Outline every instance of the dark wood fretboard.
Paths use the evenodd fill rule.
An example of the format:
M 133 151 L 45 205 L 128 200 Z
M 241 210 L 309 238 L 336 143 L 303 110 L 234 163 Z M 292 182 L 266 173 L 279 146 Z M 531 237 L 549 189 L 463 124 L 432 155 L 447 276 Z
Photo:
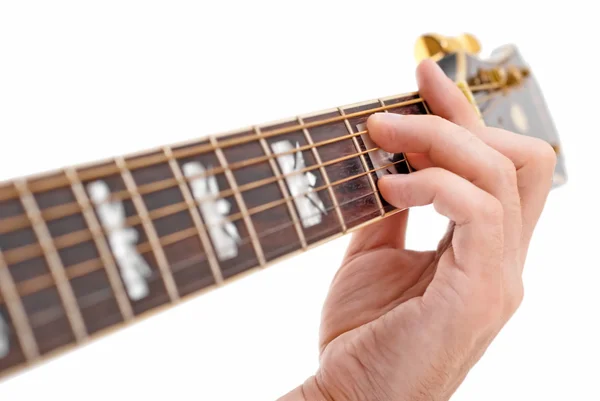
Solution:
M 184 144 L 173 145 L 140 154 L 8 182 L 0 185 L 0 375 L 38 361 L 51 352 L 82 343 L 112 327 L 128 323 L 149 312 L 206 289 L 216 287 L 252 268 L 263 267 L 295 252 L 300 252 L 394 213 L 394 209 L 379 196 L 376 183 L 381 174 L 408 173 L 411 168 L 401 155 L 390 155 L 376 148 L 367 138 L 364 123 L 373 112 L 409 114 L 428 114 L 427 105 L 414 93 L 344 107 Z

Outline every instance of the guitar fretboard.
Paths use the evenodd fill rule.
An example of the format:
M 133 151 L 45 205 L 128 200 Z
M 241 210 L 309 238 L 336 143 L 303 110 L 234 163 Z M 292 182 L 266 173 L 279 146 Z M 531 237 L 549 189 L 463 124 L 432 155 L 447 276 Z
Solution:
M 428 114 L 427 107 L 416 92 L 347 106 L 236 132 L 129 156 L 0 184 L 0 375 L 38 361 L 51 352 L 82 343 L 112 327 L 126 324 L 160 307 L 179 302 L 183 298 L 220 285 L 252 268 L 261 268 L 291 254 L 305 250 L 396 212 L 378 193 L 376 180 L 384 174 L 409 173 L 410 167 L 402 155 L 391 155 L 376 147 L 367 136 L 365 122 L 372 113 Z

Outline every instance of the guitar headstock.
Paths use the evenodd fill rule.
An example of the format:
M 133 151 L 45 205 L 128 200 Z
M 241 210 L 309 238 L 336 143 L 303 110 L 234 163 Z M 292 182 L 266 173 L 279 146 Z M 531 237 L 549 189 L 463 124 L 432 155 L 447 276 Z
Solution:
M 468 33 L 452 38 L 434 34 L 420 36 L 415 47 L 415 56 L 418 61 L 428 57 L 434 59 L 445 73 L 456 82 L 462 82 L 473 88 L 490 88 L 472 91 L 473 98 L 487 126 L 503 128 L 516 133 L 540 138 L 546 141 L 554 148 L 557 155 L 557 163 L 554 176 L 554 187 L 567 183 L 567 176 L 559 136 L 540 88 L 530 68 L 514 45 L 506 45 L 494 50 L 488 59 L 483 59 L 477 56 L 481 48 L 476 38 Z

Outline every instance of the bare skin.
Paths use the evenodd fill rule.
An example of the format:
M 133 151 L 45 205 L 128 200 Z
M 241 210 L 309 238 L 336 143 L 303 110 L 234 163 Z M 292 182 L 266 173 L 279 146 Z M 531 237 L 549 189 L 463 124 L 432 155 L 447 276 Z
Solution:
M 367 123 L 370 135 L 379 146 L 390 152 L 408 152 L 409 161 L 418 171 L 409 175 L 387 176 L 380 180 L 379 187 L 386 201 L 401 209 L 430 204 L 452 222 L 436 250 L 421 253 L 405 249 L 408 210 L 355 233 L 340 268 L 333 281 L 323 309 L 320 337 L 320 367 L 316 373 L 279 401 L 363 401 L 448 400 L 520 304 L 523 296 L 522 274 L 529 243 L 551 187 L 556 158 L 553 149 L 543 141 L 484 126 L 464 96 L 432 61 L 424 61 L 417 70 L 420 93 L 436 116 L 402 116 L 382 113 L 371 116 Z

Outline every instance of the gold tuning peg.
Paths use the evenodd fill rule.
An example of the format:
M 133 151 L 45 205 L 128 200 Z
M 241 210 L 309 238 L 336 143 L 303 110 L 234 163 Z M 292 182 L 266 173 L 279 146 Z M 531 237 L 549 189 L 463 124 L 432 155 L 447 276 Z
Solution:
M 471 34 L 466 33 L 455 37 L 448 37 L 436 34 L 430 34 L 422 35 L 417 41 L 415 45 L 415 57 L 418 62 L 428 58 L 431 58 L 437 61 L 445 55 L 458 52 L 464 52 L 470 54 L 477 54 L 481 49 L 479 41 Z

